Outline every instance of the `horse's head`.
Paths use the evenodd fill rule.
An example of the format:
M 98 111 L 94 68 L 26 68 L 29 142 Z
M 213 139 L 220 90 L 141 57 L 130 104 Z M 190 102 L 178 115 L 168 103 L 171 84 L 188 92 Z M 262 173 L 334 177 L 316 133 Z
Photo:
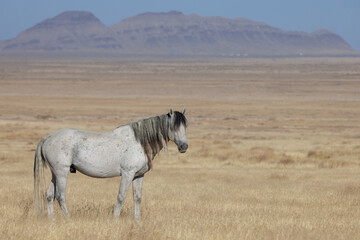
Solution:
M 171 108 L 169 113 L 167 114 L 170 116 L 169 133 L 168 135 L 170 140 L 174 142 L 178 147 L 179 152 L 184 153 L 185 153 L 188 147 L 188 144 L 186 138 L 186 134 L 187 120 L 185 116 L 185 108 L 181 111 L 183 112 L 173 111 Z

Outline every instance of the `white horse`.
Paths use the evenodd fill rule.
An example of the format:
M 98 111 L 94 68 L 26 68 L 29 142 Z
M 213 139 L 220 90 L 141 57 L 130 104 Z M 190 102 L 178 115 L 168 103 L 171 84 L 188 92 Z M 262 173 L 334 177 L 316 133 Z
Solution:
M 107 178 L 111 177 L 122 176 L 116 205 L 113 213 L 114 217 L 118 217 L 130 185 L 132 182 L 133 192 L 133 197 L 135 206 L 134 217 L 139 218 L 141 214 L 140 209 L 142 190 L 142 185 L 144 174 L 150 170 L 153 158 L 167 144 L 169 140 L 175 142 L 178 147 L 179 152 L 184 153 L 188 147 L 186 136 L 187 121 L 185 117 L 185 109 L 181 112 L 171 110 L 168 114 L 157 116 L 121 126 L 109 132 L 92 132 L 79 130 L 67 129 L 60 130 L 51 134 L 44 138 L 39 142 L 35 153 L 34 168 L 34 204 L 36 212 L 40 214 L 44 212 L 44 199 L 43 195 L 44 181 L 44 166 L 49 165 L 52 175 L 52 179 L 45 193 L 47 204 L 47 208 L 48 216 L 52 216 L 54 212 L 53 202 L 56 197 L 62 211 L 65 215 L 69 215 L 66 205 L 66 185 L 69 172 L 76 172 L 76 170 L 88 176 L 99 178 Z

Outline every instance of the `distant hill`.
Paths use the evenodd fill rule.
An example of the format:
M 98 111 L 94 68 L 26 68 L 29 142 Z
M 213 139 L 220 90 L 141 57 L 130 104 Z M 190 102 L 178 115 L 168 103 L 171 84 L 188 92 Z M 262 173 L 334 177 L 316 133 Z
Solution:
M 302 32 L 284 31 L 266 24 L 242 18 L 231 19 L 220 17 L 202 17 L 198 15 L 185 15 L 179 12 L 173 11 L 165 13 L 146 13 L 125 19 L 111 26 L 107 27 L 90 12 L 68 11 L 46 20 L 20 33 L 16 38 L 0 42 L 0 52 L 37 52 L 102 53 L 140 55 L 174 56 L 294 56 L 303 55 L 307 56 L 324 55 L 334 56 L 339 55 L 349 55 L 358 54 L 339 36 L 327 30 L 320 30 L 310 34 Z
M 54 51 L 74 50 L 89 51 L 100 49 L 118 49 L 122 47 L 118 40 L 116 34 L 91 13 L 74 11 L 70 11 L 62 13 L 51 19 L 47 19 L 36 25 L 20 33 L 16 38 L 6 41 L 0 45 L 2 50 L 13 50 Z

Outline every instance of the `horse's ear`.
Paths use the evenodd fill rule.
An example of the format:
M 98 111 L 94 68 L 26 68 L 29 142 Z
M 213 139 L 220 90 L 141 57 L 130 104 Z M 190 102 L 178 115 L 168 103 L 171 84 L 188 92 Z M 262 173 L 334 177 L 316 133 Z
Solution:
M 172 117 L 173 114 L 173 110 L 171 108 L 169 112 Z
M 186 110 L 185 106 L 182 111 L 182 114 L 185 115 Z

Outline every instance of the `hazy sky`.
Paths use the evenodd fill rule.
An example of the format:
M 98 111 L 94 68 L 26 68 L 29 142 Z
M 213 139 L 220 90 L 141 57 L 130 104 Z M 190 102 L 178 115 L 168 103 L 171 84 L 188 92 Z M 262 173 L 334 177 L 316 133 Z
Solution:
M 14 37 L 20 32 L 38 23 L 47 18 L 51 18 L 60 13 L 67 10 L 77 10 L 90 11 L 96 16 L 106 25 L 111 25 L 125 18 L 145 12 L 161 12 L 175 10 L 188 14 L 196 13 L 202 16 L 222 16 L 231 18 L 242 17 L 257 21 L 261 21 L 284 30 L 292 30 L 308 32 L 309 33 L 319 29 L 325 28 L 340 35 L 355 49 L 360 50 L 360 0 L 247 0 L 156 0 L 54 0 L 0 0 L 0 40 L 10 39 Z

